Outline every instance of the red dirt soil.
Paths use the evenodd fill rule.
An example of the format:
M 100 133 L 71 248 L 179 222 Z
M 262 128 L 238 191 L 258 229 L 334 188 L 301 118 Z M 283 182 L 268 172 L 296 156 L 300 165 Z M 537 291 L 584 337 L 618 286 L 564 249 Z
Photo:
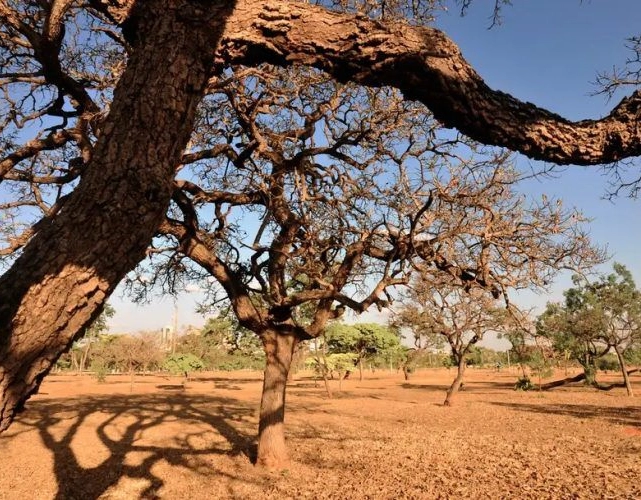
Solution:
M 258 404 L 261 386 L 260 373 L 203 373 L 183 388 L 177 379 L 155 376 L 138 376 L 131 393 L 128 377 L 110 377 L 100 385 L 90 376 L 50 375 L 11 428 L 0 437 L 0 499 L 125 499 L 148 498 L 178 499 L 347 498 L 392 499 L 403 498 L 641 498 L 641 409 L 639 397 L 627 398 L 623 389 L 602 392 L 576 385 L 542 393 L 513 391 L 517 371 L 468 370 L 465 388 L 450 407 L 442 406 L 446 388 L 454 373 L 443 370 L 424 370 L 405 383 L 401 374 L 384 372 L 368 373 L 365 380 L 343 380 L 341 392 L 334 381 L 335 399 L 328 400 L 321 385 L 299 373 L 289 385 L 286 424 L 292 463 L 282 471 L 269 471 L 253 466 Z M 637 372 L 632 378 L 636 392 L 641 394 L 641 376 Z M 615 375 L 600 378 L 602 382 L 617 381 Z

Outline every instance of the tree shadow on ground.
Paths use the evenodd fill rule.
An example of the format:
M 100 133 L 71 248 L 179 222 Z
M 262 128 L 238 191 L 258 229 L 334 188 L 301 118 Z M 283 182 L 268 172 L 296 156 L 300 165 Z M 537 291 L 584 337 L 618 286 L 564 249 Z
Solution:
M 255 460 L 256 448 L 253 437 L 242 431 L 241 427 L 253 426 L 254 408 L 234 399 L 208 396 L 165 393 L 160 395 L 124 395 L 33 401 L 17 421 L 26 426 L 37 429 L 44 444 L 53 453 L 53 466 L 58 488 L 56 499 L 96 499 L 124 478 L 143 481 L 147 487 L 138 494 L 138 498 L 159 498 L 157 493 L 165 481 L 151 470 L 159 461 L 165 461 L 172 466 L 184 467 L 197 473 L 211 473 L 211 464 L 204 457 L 214 455 L 246 455 L 251 461 Z M 82 466 L 78 443 L 83 447 L 94 445 L 102 449 L 98 457 L 104 457 L 99 464 L 91 467 Z M 192 428 L 171 437 L 158 427 L 176 422 Z M 151 432 L 161 436 L 161 440 L 145 438 Z M 222 436 L 223 440 L 212 439 L 211 430 Z M 11 435 L 2 438 L 12 439 Z
M 193 379 L 196 382 L 213 382 L 218 385 L 219 384 L 233 384 L 262 383 L 262 378 L 229 378 L 213 376 L 198 376 Z
M 448 390 L 449 385 L 443 385 L 421 384 L 417 384 L 409 382 L 401 383 L 401 387 L 404 389 L 409 389 L 420 390 L 430 392 L 443 392 Z
M 514 403 L 492 402 L 492 405 L 508 408 L 518 411 L 522 411 L 530 413 L 536 413 L 565 415 L 581 419 L 590 419 L 599 418 L 604 419 L 614 424 L 637 427 L 641 429 L 641 407 L 637 406 L 615 407 L 585 404 L 546 404 L 540 405 L 536 404 Z

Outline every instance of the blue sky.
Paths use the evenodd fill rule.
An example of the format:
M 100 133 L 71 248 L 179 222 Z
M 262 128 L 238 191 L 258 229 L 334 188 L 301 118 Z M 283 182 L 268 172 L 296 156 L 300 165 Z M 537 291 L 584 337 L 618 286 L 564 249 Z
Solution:
M 638 33 L 638 23 L 641 18 L 641 4 L 638 0 L 594 1 L 564 0 L 521 0 L 503 9 L 503 24 L 488 30 L 492 2 L 476 0 L 465 17 L 460 17 L 456 9 L 441 15 L 436 23 L 460 46 L 464 55 L 490 86 L 541 106 L 571 119 L 597 118 L 606 115 L 619 98 L 607 103 L 606 97 L 590 95 L 596 90 L 592 83 L 597 73 L 622 64 L 629 55 L 625 47 L 625 38 Z M 641 201 L 618 198 L 613 202 L 605 200 L 607 179 L 598 168 L 568 167 L 558 178 L 529 182 L 523 189 L 536 196 L 545 193 L 549 196 L 563 198 L 565 207 L 576 206 L 594 220 L 590 226 L 591 235 L 595 242 L 606 245 L 614 260 L 624 263 L 633 273 L 637 282 L 641 284 L 641 236 L 636 223 L 641 217 Z M 152 306 L 140 307 L 119 298 L 117 291 L 111 301 L 117 312 L 110 324 L 112 331 L 134 331 L 142 329 L 156 329 L 172 322 L 173 298 L 158 299 Z M 553 286 L 550 295 L 521 294 L 515 301 L 524 306 L 543 306 L 547 300 L 559 300 L 562 296 L 562 290 L 570 285 L 568 276 L 562 276 Z M 198 293 L 182 295 L 178 300 L 180 324 L 202 324 L 204 319 L 194 312 Z M 517 161 L 525 167 L 530 161 L 520 156 Z M 370 320 L 379 317 L 375 314 L 361 319 Z

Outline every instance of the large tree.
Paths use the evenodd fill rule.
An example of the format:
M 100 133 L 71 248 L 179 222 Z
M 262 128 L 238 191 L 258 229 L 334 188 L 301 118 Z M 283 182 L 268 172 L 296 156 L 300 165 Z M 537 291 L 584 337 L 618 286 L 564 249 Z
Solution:
M 0 33 L 1 81 L 4 91 L 0 174 L 3 179 L 35 175 L 26 165 L 37 163 L 43 153 L 59 147 L 60 155 L 47 156 L 49 173 L 79 178 L 73 191 L 60 190 L 44 217 L 13 243 L 20 253 L 0 280 L 0 430 L 9 426 L 14 414 L 60 355 L 99 313 L 104 302 L 126 273 L 141 260 L 167 208 L 172 190 L 172 180 L 194 126 L 196 108 L 221 65 L 231 63 L 253 65 L 265 61 L 286 65 L 300 63 L 323 69 L 338 79 L 374 86 L 390 85 L 430 107 L 438 119 L 485 143 L 503 145 L 535 158 L 561 163 L 598 164 L 638 155 L 640 143 L 637 122 L 639 95 L 634 92 L 603 119 L 573 122 L 489 88 L 462 57 L 456 45 L 438 30 L 327 10 L 322 7 L 283 1 L 206 2 L 194 0 L 92 0 L 89 4 L 66 0 L 16 2 L 0 0 Z M 118 48 L 106 54 L 96 49 L 105 44 Z M 95 70 L 106 64 L 107 73 Z
M 285 461 L 284 428 L 286 381 L 297 342 L 320 335 L 329 320 L 339 317 L 347 307 L 359 313 L 374 305 L 385 306 L 389 301 L 388 287 L 407 283 L 413 259 L 472 285 L 486 286 L 487 278 L 470 259 L 463 268 L 452 259 L 459 252 L 456 236 L 468 230 L 467 222 L 481 209 L 466 202 L 470 194 L 507 181 L 501 169 L 509 170 L 507 155 L 472 155 L 476 146 L 439 131 L 437 123 L 421 110 L 403 101 L 396 92 L 339 85 L 316 71 L 300 71 L 293 81 L 278 73 L 271 75 L 263 69 L 228 78 L 225 87 L 207 97 L 199 118 L 200 126 L 192 137 L 192 153 L 185 155 L 167 218 L 159 227 L 160 236 L 149 251 L 154 273 L 142 281 L 136 278 L 146 270 L 140 269 L 130 278 L 133 287 L 160 285 L 171 288 L 176 280 L 215 277 L 240 324 L 256 333 L 264 344 L 266 363 L 260 415 L 258 459 L 262 463 L 275 465 Z M 213 121 L 211 116 L 222 116 L 222 121 Z M 482 173 L 492 169 L 494 176 Z M 190 265 L 185 256 L 199 266 Z

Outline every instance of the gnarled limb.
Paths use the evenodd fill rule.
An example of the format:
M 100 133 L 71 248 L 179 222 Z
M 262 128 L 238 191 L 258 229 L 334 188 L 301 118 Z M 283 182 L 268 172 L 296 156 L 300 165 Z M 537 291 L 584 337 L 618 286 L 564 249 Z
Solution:
M 623 100 L 606 116 L 597 120 L 570 121 L 554 113 L 489 87 L 463 56 L 457 45 L 443 32 L 435 28 L 411 26 L 400 22 L 381 23 L 364 16 L 334 12 L 307 3 L 284 0 L 240 0 L 228 22 L 217 57 L 219 63 L 253 65 L 265 62 L 281 65 L 301 64 L 322 69 L 341 81 L 350 81 L 369 86 L 390 86 L 399 89 L 407 98 L 423 102 L 445 126 L 455 128 L 481 143 L 502 146 L 535 159 L 561 164 L 594 165 L 614 162 L 641 154 L 641 93 L 637 91 Z M 92 0 L 92 5 L 120 23 L 126 22 L 134 0 Z
M 485 144 L 503 146 L 532 158 L 560 164 L 590 165 L 608 163 L 641 154 L 641 93 L 636 92 L 624 99 L 604 119 L 573 122 L 528 102 L 523 102 L 503 92 L 491 89 L 465 59 L 457 45 L 438 29 L 376 22 L 365 17 L 334 13 L 308 4 L 278 0 L 240 0 L 228 24 L 218 56 L 221 61 L 251 65 L 266 61 L 282 65 L 299 64 L 313 66 L 326 71 L 341 81 L 351 81 L 370 86 L 386 85 L 398 88 L 407 98 L 423 102 L 445 126 L 456 128 L 470 137 Z

